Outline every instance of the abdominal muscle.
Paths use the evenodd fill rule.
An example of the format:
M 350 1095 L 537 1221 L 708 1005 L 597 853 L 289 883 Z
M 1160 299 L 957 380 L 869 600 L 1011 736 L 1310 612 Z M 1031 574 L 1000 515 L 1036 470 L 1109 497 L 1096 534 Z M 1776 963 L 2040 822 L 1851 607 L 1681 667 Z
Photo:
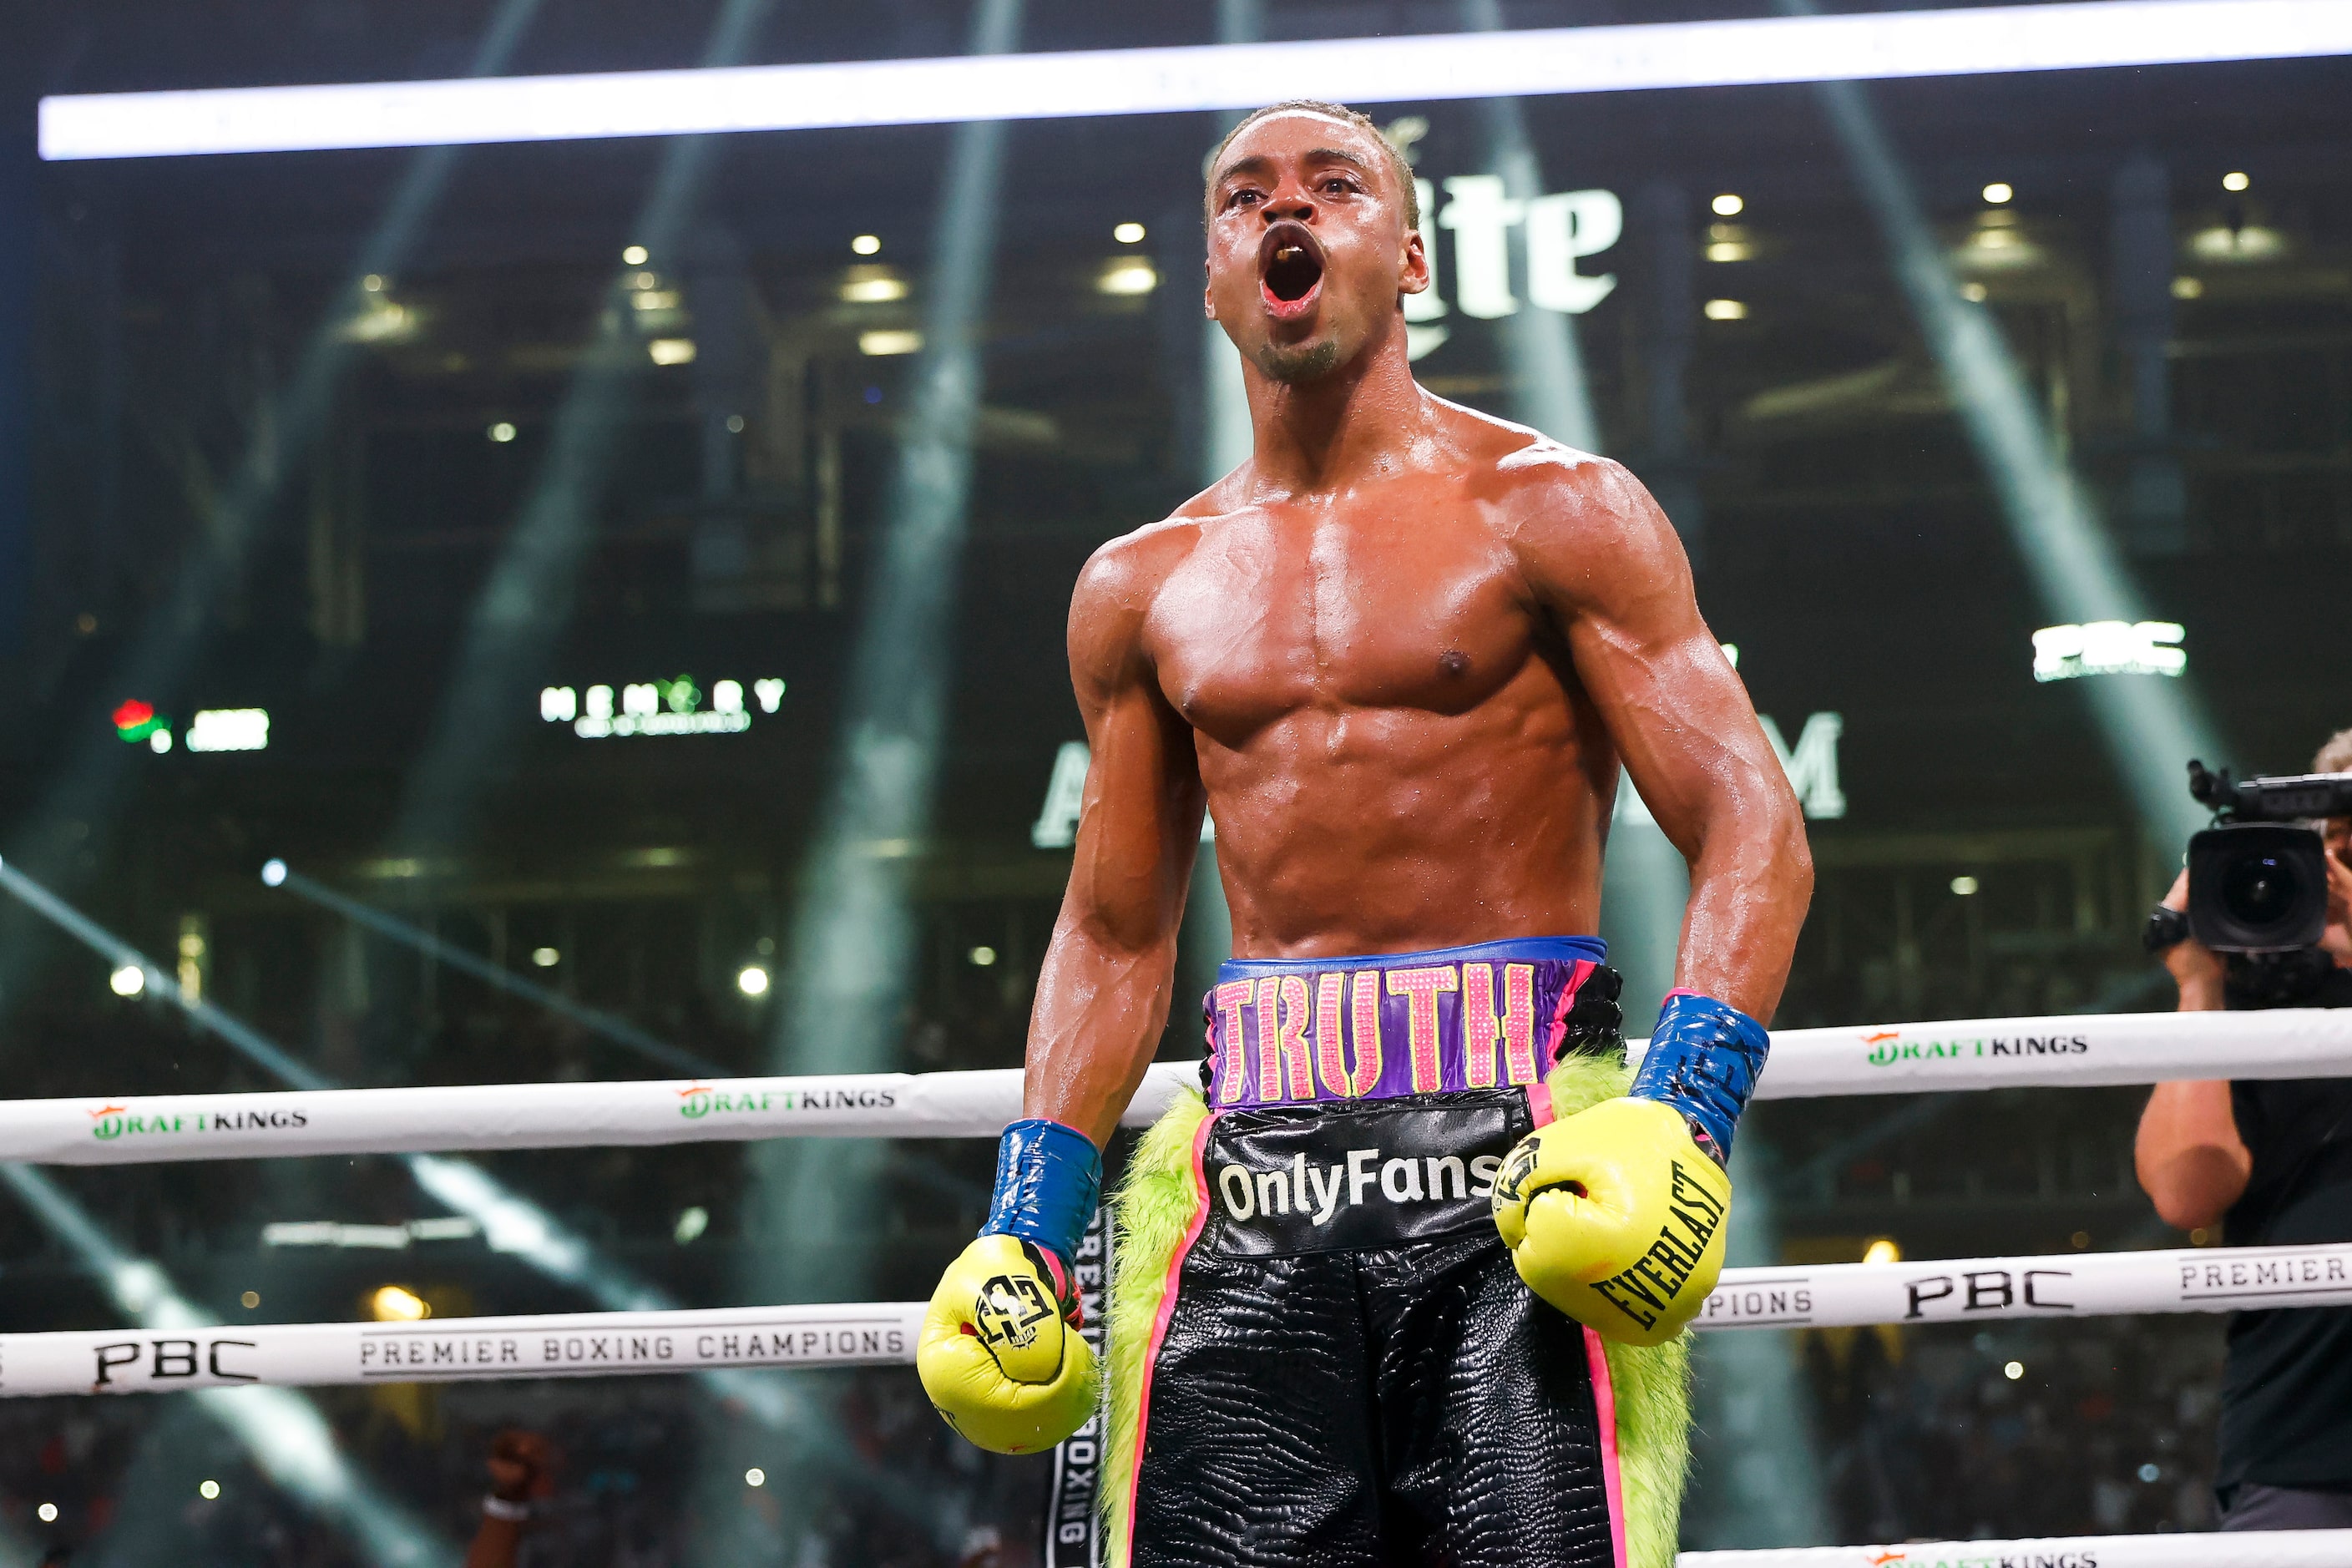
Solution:
M 1235 749 L 1195 732 L 1237 958 L 1305 958 L 1408 952 L 1503 939 L 1592 933 L 1597 926 L 1607 815 L 1618 765 L 1595 724 L 1581 724 L 1554 687 L 1547 703 L 1507 689 L 1465 712 L 1307 707 L 1266 725 Z

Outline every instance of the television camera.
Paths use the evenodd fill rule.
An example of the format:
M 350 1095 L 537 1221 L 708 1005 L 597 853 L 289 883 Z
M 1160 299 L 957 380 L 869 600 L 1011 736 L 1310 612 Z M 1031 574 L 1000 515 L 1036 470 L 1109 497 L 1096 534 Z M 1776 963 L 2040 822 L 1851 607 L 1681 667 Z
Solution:
M 2188 925 L 2195 939 L 2215 952 L 2252 955 L 2292 952 L 2316 948 L 2326 927 L 2328 898 L 2324 841 L 2313 821 L 2352 814 L 2352 773 L 2231 780 L 2227 770 L 2209 771 L 2198 760 L 2189 763 L 2190 794 L 2214 813 L 2214 825 L 2190 837 L 2188 857 Z

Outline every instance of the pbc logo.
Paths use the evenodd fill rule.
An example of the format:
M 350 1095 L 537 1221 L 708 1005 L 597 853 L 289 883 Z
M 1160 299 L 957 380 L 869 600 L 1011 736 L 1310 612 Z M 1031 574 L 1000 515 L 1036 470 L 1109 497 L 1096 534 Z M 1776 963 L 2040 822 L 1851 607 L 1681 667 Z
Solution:
M 991 1278 L 974 1300 L 972 1318 L 984 1345 L 1024 1350 L 1037 1341 L 1039 1326 L 1055 1315 L 1055 1305 L 1034 1277 L 1004 1275 Z

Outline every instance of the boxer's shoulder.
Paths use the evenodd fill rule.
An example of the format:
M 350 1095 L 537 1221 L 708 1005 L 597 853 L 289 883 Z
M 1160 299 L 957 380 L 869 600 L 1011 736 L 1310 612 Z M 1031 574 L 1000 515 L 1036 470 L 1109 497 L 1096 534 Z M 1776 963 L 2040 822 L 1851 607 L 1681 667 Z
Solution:
M 1556 439 L 1540 431 L 1483 412 L 1433 398 L 1452 448 L 1444 463 L 1450 479 L 1508 531 L 1528 522 L 1585 518 L 1601 522 L 1647 503 L 1646 492 L 1621 463 Z
M 1180 513 L 1110 540 L 1097 548 L 1082 570 L 1078 585 L 1079 597 L 1141 608 L 1160 582 L 1198 545 L 1202 520 Z
M 1074 672 L 1083 672 L 1082 679 L 1121 685 L 1140 678 L 1152 663 L 1146 628 L 1164 587 L 1198 547 L 1203 520 L 1179 513 L 1098 545 L 1083 568 L 1072 593 L 1066 639 Z
M 1643 580 L 1679 561 L 1680 548 L 1671 525 L 1640 480 L 1620 462 L 1569 445 L 1528 427 L 1449 405 L 1461 449 L 1460 481 L 1533 583 L 1575 595 L 1601 580 L 1627 575 Z
M 1074 598 L 1074 614 L 1083 607 L 1098 613 L 1144 615 L 1160 588 L 1222 524 L 1248 510 L 1246 465 L 1181 505 L 1167 518 L 1117 537 L 1097 547 L 1081 573 Z

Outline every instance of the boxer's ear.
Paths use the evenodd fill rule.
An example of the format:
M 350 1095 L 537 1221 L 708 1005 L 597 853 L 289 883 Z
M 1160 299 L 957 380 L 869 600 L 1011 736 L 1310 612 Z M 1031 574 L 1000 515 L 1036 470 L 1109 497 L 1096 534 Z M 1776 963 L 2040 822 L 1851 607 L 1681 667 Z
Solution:
M 1418 229 L 1405 232 L 1401 256 L 1398 283 L 1402 294 L 1417 294 L 1430 289 L 1432 279 L 1424 239 Z

